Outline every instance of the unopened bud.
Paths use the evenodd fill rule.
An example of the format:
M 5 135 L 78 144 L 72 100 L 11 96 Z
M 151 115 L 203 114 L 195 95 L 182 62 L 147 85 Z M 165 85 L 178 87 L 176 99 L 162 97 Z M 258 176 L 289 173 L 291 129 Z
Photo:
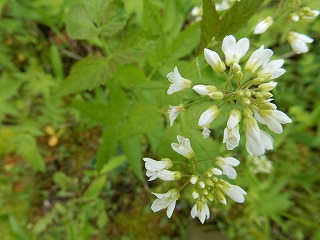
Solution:
M 197 199 L 199 197 L 199 193 L 194 189 L 192 192 L 192 195 L 193 199 Z
M 203 181 L 199 181 L 201 182 L 198 182 L 198 186 L 203 189 L 205 188 L 205 183 Z
M 207 200 L 209 201 L 213 201 L 213 199 L 214 199 L 212 194 L 210 193 L 207 194 L 209 195 L 206 195 Z
M 244 91 L 246 97 L 250 97 L 251 95 L 251 91 L 247 89 Z
M 215 188 L 219 190 L 220 189 L 222 189 L 222 185 L 218 183 L 219 184 L 215 184 Z
M 249 106 L 251 104 L 251 100 L 249 98 L 243 97 L 241 100 L 243 105 Z
M 251 109 L 247 108 L 246 107 L 243 111 L 243 113 L 244 117 L 249 118 L 251 118 L 253 115 L 253 113 Z
M 258 78 L 254 78 L 252 81 L 252 84 L 255 85 L 257 85 L 262 83 L 266 80 L 262 77 L 256 77 Z
M 208 95 L 211 99 L 215 100 L 219 100 L 223 99 L 224 95 L 221 91 L 215 91 L 208 94 Z
M 243 90 L 239 90 L 235 93 L 237 93 L 237 95 L 241 97 L 244 96 L 244 91 Z
M 202 192 L 204 195 L 208 195 L 208 193 L 209 193 L 207 189 L 203 189 Z
M 272 96 L 274 95 L 269 92 L 261 92 L 263 98 L 268 99 L 272 97 L 274 97 Z
M 214 184 L 212 180 L 208 179 L 206 181 L 206 185 L 211 186 L 215 185 Z
M 198 176 L 194 175 L 193 174 L 190 178 L 190 183 L 195 184 L 196 184 L 196 183 L 198 180 Z

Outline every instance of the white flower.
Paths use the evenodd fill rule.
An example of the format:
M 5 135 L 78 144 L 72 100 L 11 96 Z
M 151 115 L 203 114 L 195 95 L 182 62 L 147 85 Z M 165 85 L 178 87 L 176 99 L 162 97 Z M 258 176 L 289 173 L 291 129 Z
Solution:
M 151 171 L 147 170 L 146 172 L 146 176 L 149 177 L 148 181 L 152 181 L 158 178 L 164 181 L 170 181 L 179 180 L 181 177 L 181 173 L 177 171 L 171 171 L 164 169 L 165 170 L 155 171 Z
M 270 130 L 278 134 L 282 133 L 283 129 L 281 124 L 285 124 L 293 122 L 292 121 L 286 114 L 278 110 L 274 109 L 272 110 L 266 110 L 254 111 L 254 115 L 259 123 L 267 125 Z
M 203 139 L 209 138 L 210 137 L 210 133 L 211 133 L 210 129 L 209 129 L 205 126 L 204 126 L 202 131 Z
M 205 220 L 206 218 L 207 220 L 210 216 L 210 211 L 206 202 L 200 201 L 199 201 L 192 207 L 191 214 L 192 218 L 198 217 L 201 223 L 203 224 Z
M 284 63 L 284 60 L 280 59 L 278 60 L 274 60 L 267 63 L 263 65 L 261 70 L 259 71 L 258 72 L 257 77 L 261 77 L 266 79 L 270 79 L 271 80 L 279 77 L 285 73 L 286 72 L 285 69 L 281 68 Z
M 227 35 L 223 40 L 222 46 L 222 50 L 224 53 L 226 59 L 225 61 L 227 66 L 231 66 L 235 63 L 239 63 L 240 59 L 245 55 L 249 48 L 249 39 L 245 38 L 240 39 L 237 43 L 235 37 L 231 35 Z
M 216 162 L 216 163 L 222 170 L 224 175 L 231 179 L 235 179 L 237 175 L 237 173 L 235 169 L 232 167 L 238 166 L 240 163 L 240 161 L 233 157 L 227 157 L 223 158 L 221 157 L 217 157 Z
M 272 150 L 273 148 L 273 139 L 269 134 L 264 131 L 259 129 L 259 135 L 258 139 L 254 138 L 246 132 L 246 148 L 249 154 L 252 156 L 252 155 L 259 156 L 263 155 L 265 152 L 265 150 Z
M 264 48 L 263 44 L 259 49 L 255 50 L 250 57 L 245 65 L 245 70 L 246 70 L 251 73 L 255 72 L 259 67 L 267 63 L 272 55 L 273 55 L 273 51 L 269 49 L 264 49 Z
M 277 86 L 277 82 L 276 82 L 270 81 L 272 82 L 264 83 L 259 85 L 258 88 L 261 92 L 268 92 L 272 90 Z
M 179 192 L 175 189 L 171 189 L 166 193 L 162 194 L 158 193 L 153 193 L 157 198 L 153 203 L 151 207 L 151 209 L 155 212 L 159 211 L 163 209 L 167 208 L 167 212 L 166 212 L 169 219 L 171 217 L 175 207 L 176 203 L 180 196 Z
M 175 120 L 180 113 L 181 112 L 184 110 L 184 106 L 183 105 L 180 105 L 176 106 L 169 106 L 168 112 L 170 124 L 170 126 L 172 126 Z
M 259 129 L 259 128 L 255 119 L 256 118 L 246 118 L 244 119 L 244 123 L 246 138 L 246 148 L 249 154 L 259 156 L 265 153 L 265 150 L 269 150 L 273 149 L 273 140 L 271 136 L 265 132 Z
M 226 68 L 226 67 L 223 61 L 222 61 L 217 53 L 213 51 L 206 48 L 204 50 L 204 55 L 207 62 L 212 68 L 215 72 L 219 73 L 224 71 Z
M 310 37 L 304 34 L 300 34 L 295 32 L 290 32 L 288 35 L 288 41 L 290 44 L 294 52 L 298 54 L 304 53 L 309 51 L 309 49 L 307 45 L 307 43 L 311 43 L 315 40 Z
M 209 108 L 204 112 L 202 114 L 199 119 L 198 124 L 198 126 L 203 127 L 210 124 L 218 115 L 220 110 L 219 109 L 218 107 L 214 105 Z
M 290 19 L 294 22 L 298 22 L 300 20 L 300 16 L 295 14 L 292 14 L 290 17 Z
M 229 116 L 227 123 L 227 127 L 231 129 L 232 128 L 233 128 L 237 125 L 238 125 L 241 119 L 241 112 L 239 110 L 235 109 L 233 109 L 230 114 L 230 118 Z
M 168 73 L 167 77 L 171 84 L 168 90 L 167 89 L 167 94 L 172 94 L 175 92 L 177 92 L 187 88 L 190 88 L 192 82 L 189 80 L 182 77 L 179 72 L 177 67 L 175 67 L 173 72 Z
M 312 10 L 309 8 L 304 8 L 304 11 L 301 17 L 301 19 L 312 19 L 316 17 L 320 14 L 320 11 L 316 10 Z
M 222 188 L 221 190 L 234 201 L 238 203 L 243 203 L 245 200 L 243 195 L 244 195 L 248 194 L 240 187 L 235 185 L 233 185 L 227 182 L 222 180 L 223 181 Z
M 171 146 L 174 151 L 183 156 L 187 158 L 188 159 L 190 159 L 194 157 L 194 153 L 192 148 L 191 147 L 190 140 L 188 138 L 184 138 L 183 136 L 178 135 L 177 138 L 179 143 L 172 143 Z
M 192 89 L 200 95 L 207 95 L 217 90 L 217 88 L 215 86 L 211 85 L 203 85 L 199 84 L 201 85 L 195 85 Z
M 210 170 L 213 174 L 217 176 L 222 175 L 223 172 L 219 169 L 217 168 L 211 168 Z
M 156 171 L 160 171 L 162 170 L 171 168 L 173 165 L 171 160 L 167 158 L 165 158 L 160 161 L 155 160 L 150 158 L 143 158 L 143 159 L 145 162 L 145 168 L 149 171 L 153 172 Z
M 272 24 L 273 22 L 273 18 L 269 16 L 268 17 L 264 19 L 264 20 L 260 22 L 255 26 L 254 31 L 253 33 L 256 34 L 261 34 L 265 32 Z
M 226 127 L 224 130 L 223 143 L 226 143 L 226 146 L 228 150 L 232 150 L 238 146 L 240 141 L 239 125 L 234 126 L 236 127 L 230 128 Z

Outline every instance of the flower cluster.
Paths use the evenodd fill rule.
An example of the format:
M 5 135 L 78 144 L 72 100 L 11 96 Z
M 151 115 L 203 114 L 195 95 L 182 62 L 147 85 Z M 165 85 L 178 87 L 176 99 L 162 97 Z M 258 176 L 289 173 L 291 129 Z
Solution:
M 209 49 L 204 49 L 204 56 L 207 63 L 212 67 L 213 71 L 225 77 L 227 83 L 222 90 L 213 85 L 196 85 L 192 86 L 191 80 L 183 78 L 175 66 L 174 72 L 169 73 L 167 77 L 171 83 L 167 93 L 171 94 L 191 87 L 196 93 L 202 96 L 206 96 L 206 101 L 215 102 L 199 116 L 198 126 L 202 128 L 203 137 L 206 138 L 210 135 L 210 125 L 219 114 L 221 107 L 228 103 L 232 106 L 232 110 L 228 119 L 226 128 L 224 130 L 223 144 L 224 142 L 228 150 L 232 150 L 239 145 L 240 139 L 239 125 L 242 119 L 246 140 L 246 148 L 249 154 L 259 156 L 265 153 L 265 150 L 273 149 L 273 139 L 269 134 L 259 128 L 258 123 L 265 125 L 272 131 L 279 134 L 283 131 L 282 124 L 290 123 L 291 119 L 284 113 L 278 110 L 276 105 L 272 103 L 273 97 L 271 90 L 275 88 L 277 84 L 274 80 L 286 72 L 283 68 L 284 60 L 270 60 L 274 52 L 270 49 L 266 49 L 262 46 L 253 52 L 246 62 L 241 66 L 240 61 L 246 54 L 249 49 L 249 41 L 246 37 L 236 41 L 235 36 L 229 35 L 224 38 L 222 44 L 222 50 L 225 56 L 224 62 L 216 52 Z M 177 106 L 170 106 L 168 111 L 171 126 L 179 113 L 186 108 L 182 105 Z
M 309 51 L 309 48 L 307 44 L 311 43 L 315 40 L 310 37 L 304 34 L 299 33 L 292 31 L 288 33 L 287 39 L 288 41 L 291 46 L 293 51 L 297 54 L 305 53 Z M 316 10 L 311 10 L 311 9 L 307 7 L 302 7 L 304 8 L 298 8 L 297 10 L 298 12 L 290 14 L 290 19 L 295 22 L 300 21 L 298 20 L 311 19 L 316 18 L 320 13 L 320 11 Z M 268 16 L 254 27 L 253 33 L 256 34 L 261 34 L 265 32 L 273 23 L 273 17 L 269 16 Z
M 261 173 L 266 173 L 266 174 L 271 172 L 272 168 L 272 162 L 264 155 L 263 155 L 259 157 L 257 156 L 250 156 L 249 159 L 249 167 L 252 173 L 256 174 Z
M 237 166 L 241 163 L 235 158 L 231 157 L 217 157 L 214 162 L 216 166 L 210 168 L 203 173 L 198 173 L 197 163 L 202 160 L 195 160 L 195 154 L 191 146 L 189 139 L 181 136 L 177 136 L 178 143 L 172 143 L 171 146 L 174 151 L 186 158 L 191 169 L 191 172 L 182 175 L 179 171 L 173 171 L 167 170 L 173 166 L 173 164 L 171 160 L 167 158 L 162 159 L 159 161 L 148 158 L 142 158 L 145 162 L 146 174 L 149 178 L 149 182 L 158 178 L 164 181 L 168 181 L 183 180 L 184 175 L 186 177 L 180 189 L 173 188 L 165 193 L 153 193 L 157 198 L 152 204 L 151 209 L 156 212 L 166 208 L 168 218 L 171 217 L 175 208 L 176 202 L 180 197 L 180 193 L 187 185 L 192 186 L 191 193 L 192 197 L 195 201 L 195 203 L 191 210 L 191 215 L 193 218 L 198 217 L 202 224 L 205 220 L 210 217 L 210 211 L 207 203 L 214 201 L 219 202 L 225 205 L 226 203 L 225 195 L 232 199 L 234 202 L 242 203 L 245 201 L 244 196 L 246 193 L 243 189 L 238 186 L 231 184 L 222 178 L 222 174 L 226 176 L 230 179 L 235 179 L 237 175 L 237 171 L 233 168 Z

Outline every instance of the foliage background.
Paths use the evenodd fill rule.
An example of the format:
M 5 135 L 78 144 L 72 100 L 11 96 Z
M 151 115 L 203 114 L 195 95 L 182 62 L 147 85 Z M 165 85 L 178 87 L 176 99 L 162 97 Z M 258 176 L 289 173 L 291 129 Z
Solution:
M 0 149 L 1 159 L 0 182 L 0 234 L 3 239 L 191 239 L 196 232 L 198 236 L 209 233 L 209 237 L 236 239 L 320 239 L 319 223 L 319 179 L 320 111 L 319 40 L 320 24 L 318 19 L 295 23 L 288 21 L 288 14 L 301 5 L 320 10 L 320 3 L 310 0 L 300 1 L 242 0 L 225 12 L 216 12 L 213 7 L 215 1 L 159 0 L 94 0 L 90 1 L 60 0 L 1 0 L 0 39 Z M 203 228 L 190 217 L 191 204 L 188 198 L 182 198 L 172 218 L 167 220 L 164 211 L 152 213 L 149 206 L 153 200 L 149 188 L 156 192 L 163 191 L 157 183 L 148 185 L 144 176 L 142 156 L 155 158 L 168 157 L 178 161 L 183 160 L 171 150 L 170 145 L 179 133 L 189 138 L 196 153 L 204 157 L 221 155 L 227 152 L 221 143 L 222 133 L 229 111 L 225 112 L 215 123 L 214 137 L 204 141 L 195 123 L 206 105 L 189 110 L 170 129 L 166 112 L 168 106 L 194 96 L 189 91 L 167 96 L 168 82 L 165 76 L 177 65 L 182 75 L 197 82 L 206 79 L 218 83 L 222 81 L 206 65 L 201 51 L 206 45 L 219 52 L 223 36 L 230 34 L 250 38 L 252 49 L 264 45 L 274 50 L 275 58 L 285 58 L 286 74 L 280 78 L 274 96 L 277 107 L 293 118 L 293 123 L 285 127 L 284 134 L 274 135 L 275 151 L 268 152 L 268 157 L 273 163 L 273 173 L 256 175 L 251 172 L 243 141 L 236 155 L 241 161 L 237 183 L 248 192 L 245 204 L 211 205 L 211 217 Z M 287 33 L 292 30 L 310 35 L 315 39 L 310 52 L 295 56 L 286 40 Z M 264 35 L 252 36 L 252 29 L 256 23 L 269 15 L 276 15 L 276 21 Z M 190 13 L 193 7 L 203 4 L 203 21 L 197 23 Z

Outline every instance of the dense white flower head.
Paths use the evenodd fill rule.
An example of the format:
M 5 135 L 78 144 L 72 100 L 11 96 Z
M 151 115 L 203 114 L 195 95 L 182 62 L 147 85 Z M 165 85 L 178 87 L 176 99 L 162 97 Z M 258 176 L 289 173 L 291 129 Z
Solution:
M 238 203 L 243 203 L 245 200 L 244 195 L 248 194 L 240 187 L 235 185 L 233 185 L 227 182 L 222 180 L 224 183 L 221 190 L 229 197 L 234 201 Z
M 261 34 L 265 32 L 272 24 L 273 22 L 273 18 L 269 16 L 262 21 L 257 24 L 254 29 L 253 33 L 256 34 Z
M 270 173 L 272 170 L 272 162 L 264 155 L 260 156 L 261 157 L 256 156 L 250 157 L 249 160 L 250 165 L 249 167 L 252 172 L 252 173 L 256 174 L 261 173 Z
M 249 39 L 245 38 L 241 39 L 237 42 L 234 36 L 230 35 L 228 35 L 223 39 L 222 46 L 222 51 L 224 52 L 225 58 L 225 62 L 227 66 L 231 66 L 235 63 L 239 63 L 240 59 L 246 54 L 249 48 Z
M 294 52 L 297 54 L 305 53 L 309 51 L 309 47 L 308 47 L 307 43 L 311 43 L 315 40 L 314 39 L 304 34 L 302 34 L 294 32 L 290 32 L 288 35 L 288 41 L 290 44 Z
M 170 124 L 170 126 L 172 126 L 175 120 L 178 116 L 184 109 L 184 106 L 183 105 L 179 105 L 177 106 L 169 106 L 168 112 Z
M 214 105 L 209 108 L 204 112 L 202 114 L 199 119 L 198 124 L 198 126 L 203 127 L 210 124 L 218 115 L 220 111 L 218 107 Z
M 172 83 L 167 91 L 167 94 L 172 94 L 174 93 L 191 87 L 191 81 L 182 77 L 179 72 L 177 67 L 175 67 L 173 72 L 168 73 L 167 76 L 168 80 Z
M 205 220 L 206 218 L 207 220 L 210 216 L 210 211 L 208 206 L 206 202 L 207 201 L 199 201 L 192 207 L 191 214 L 192 218 L 198 217 L 201 223 L 203 224 Z
M 169 219 L 171 217 L 175 207 L 176 203 L 180 196 L 179 192 L 175 189 L 171 189 L 166 193 L 162 194 L 158 193 L 153 193 L 157 198 L 153 203 L 151 207 L 151 209 L 155 212 L 159 211 L 163 209 L 167 208 L 167 212 L 166 212 Z
M 222 170 L 224 175 L 231 179 L 235 179 L 237 177 L 237 173 L 235 169 L 232 167 L 238 166 L 240 163 L 240 161 L 233 157 L 228 157 L 222 158 L 224 157 L 219 157 L 216 159 L 216 163 Z
M 191 147 L 190 140 L 187 138 L 182 137 L 184 136 L 177 135 L 178 143 L 172 143 L 171 146 L 174 151 L 183 156 L 187 158 L 188 159 L 190 159 L 194 157 L 194 152 L 192 148 Z

